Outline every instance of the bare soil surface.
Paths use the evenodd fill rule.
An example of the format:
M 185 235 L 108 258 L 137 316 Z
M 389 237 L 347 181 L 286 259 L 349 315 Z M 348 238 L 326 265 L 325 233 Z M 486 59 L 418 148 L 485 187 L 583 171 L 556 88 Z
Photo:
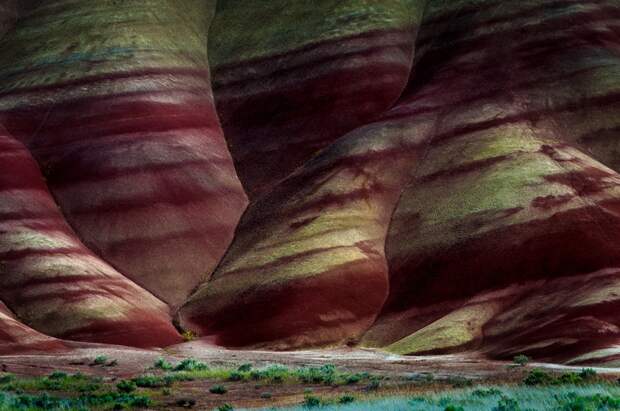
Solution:
M 145 350 L 119 346 L 103 345 L 83 345 L 70 351 L 60 353 L 0 356 L 0 369 L 21 376 L 34 376 L 47 375 L 55 371 L 101 376 L 112 385 L 119 379 L 134 377 L 152 371 L 152 366 L 161 357 L 172 363 L 177 363 L 186 358 L 193 358 L 206 363 L 212 367 L 237 367 L 248 362 L 255 368 L 276 364 L 292 368 L 332 364 L 342 371 L 365 372 L 383 377 L 380 387 L 369 390 L 365 384 L 332 386 L 317 384 L 264 383 L 259 381 L 221 382 L 206 380 L 197 380 L 176 383 L 167 396 L 158 389 L 153 397 L 159 404 L 153 409 L 180 409 L 179 400 L 190 399 L 197 401 L 193 409 L 212 409 L 227 403 L 239 408 L 255 408 L 299 404 L 308 392 L 322 396 L 338 396 L 349 392 L 363 396 L 408 395 L 413 393 L 448 389 L 455 386 L 455 381 L 470 380 L 476 384 L 507 384 L 520 382 L 529 369 L 536 367 L 558 372 L 579 371 L 584 367 L 571 367 L 540 363 L 531 363 L 522 368 L 507 362 L 489 360 L 474 352 L 448 355 L 420 356 L 399 356 L 379 351 L 348 348 L 283 352 L 222 349 L 197 340 L 164 349 Z M 615 379 L 620 376 L 620 368 L 593 367 L 602 378 Z M 114 366 L 94 365 L 93 360 L 101 355 L 117 362 Z M 221 395 L 210 393 L 208 389 L 217 384 L 225 385 L 227 392 Z

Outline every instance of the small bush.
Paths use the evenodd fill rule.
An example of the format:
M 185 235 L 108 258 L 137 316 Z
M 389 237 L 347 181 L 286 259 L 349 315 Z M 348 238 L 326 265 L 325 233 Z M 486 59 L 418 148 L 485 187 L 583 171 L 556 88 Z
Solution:
M 130 380 L 121 380 L 120 382 L 116 384 L 116 386 L 119 392 L 130 393 L 136 390 L 137 386 L 136 383 Z
M 460 406 L 454 405 L 447 405 L 444 411 L 464 411 L 464 408 Z
M 174 370 L 172 364 L 163 358 L 158 358 L 154 364 L 155 369 L 160 369 L 166 371 Z
M 220 411 L 232 411 L 235 409 L 232 406 L 232 405 L 226 403 L 226 404 L 221 405 L 217 410 Z
M 579 377 L 585 381 L 590 381 L 596 379 L 597 375 L 597 373 L 594 369 L 590 368 L 585 368 L 587 369 L 582 369 L 580 373 L 579 372 Z
M 209 390 L 210 393 L 221 395 L 225 394 L 227 391 L 227 390 L 224 386 L 220 385 L 214 385 L 216 386 L 212 386 Z
M 562 374 L 558 379 L 557 377 L 557 383 L 562 384 L 572 384 L 574 385 L 583 383 L 583 379 L 580 375 L 573 372 L 569 372 L 569 373 Z
M 530 361 L 530 359 L 528 356 L 524 355 L 518 355 L 513 358 L 513 362 L 518 365 L 523 366 L 527 365 Z
M 320 398 L 316 396 L 312 395 L 305 395 L 303 405 L 309 408 L 319 407 L 323 404 Z
M 272 394 L 269 392 L 263 392 L 262 394 L 261 392 L 260 398 L 265 399 L 270 399 L 272 398 Z
M 174 371 L 197 371 L 206 370 L 209 368 L 206 364 L 191 358 L 189 358 L 182 361 L 174 367 Z
M 93 362 L 94 365 L 104 365 L 106 364 L 108 360 L 107 356 L 103 355 L 100 355 L 95 358 Z
M 240 365 L 237 370 L 239 372 L 247 372 L 251 371 L 252 367 L 252 364 L 247 363 L 243 363 L 245 364 Z
M 499 401 L 497 406 L 493 408 L 493 411 L 519 411 L 521 410 L 519 405 L 517 401 L 511 398 L 505 397 L 504 397 Z
M 15 379 L 15 376 L 12 374 L 2 374 L 4 375 L 0 375 L 0 384 L 7 384 L 11 382 Z
M 235 371 L 234 371 L 230 373 L 228 379 L 230 381 L 241 381 L 245 379 L 243 374 L 239 372 Z
M 526 385 L 532 386 L 541 385 L 549 385 L 554 383 L 555 379 L 551 375 L 544 371 L 540 369 L 532 369 L 522 382 Z
M 341 404 L 347 404 L 351 403 L 355 401 L 355 397 L 349 394 L 345 394 L 338 399 L 338 403 Z
M 157 376 L 149 374 L 145 374 L 137 377 L 132 378 L 131 381 L 135 383 L 138 387 L 149 388 L 158 388 L 166 386 L 170 386 L 172 384 L 172 380 Z
M 63 379 L 68 378 L 68 374 L 64 373 L 65 372 L 54 371 L 47 377 L 50 379 Z

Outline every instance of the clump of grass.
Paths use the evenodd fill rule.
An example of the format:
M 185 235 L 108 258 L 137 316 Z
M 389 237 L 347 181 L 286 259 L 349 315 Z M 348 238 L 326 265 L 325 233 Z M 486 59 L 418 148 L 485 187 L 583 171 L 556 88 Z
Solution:
M 233 411 L 234 409 L 231 404 L 226 403 L 218 407 L 217 411 Z
M 271 399 L 272 397 L 272 396 L 271 392 L 263 392 L 262 394 L 261 392 L 260 398 L 265 399 Z
M 209 390 L 210 393 L 221 395 L 225 394 L 228 390 L 222 385 L 213 385 Z

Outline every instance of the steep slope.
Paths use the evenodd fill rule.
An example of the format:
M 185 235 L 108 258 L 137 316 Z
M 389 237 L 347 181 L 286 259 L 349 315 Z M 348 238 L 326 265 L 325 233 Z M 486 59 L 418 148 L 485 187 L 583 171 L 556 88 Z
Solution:
M 181 303 L 193 287 L 214 268 L 229 243 L 247 199 L 236 176 L 215 112 L 209 81 L 206 44 L 213 3 L 196 0 L 102 1 L 53 0 L 38 3 L 22 16 L 15 29 L 3 38 L 0 55 L 0 118 L 12 135 L 27 146 L 41 166 L 49 187 L 70 224 L 87 246 L 125 275 L 172 305 Z
M 603 270 L 620 264 L 619 233 L 620 176 L 569 144 L 585 128 L 598 129 L 618 119 L 620 97 L 620 55 L 614 54 L 620 40 L 608 41 L 620 16 L 620 9 L 609 2 L 521 2 L 512 6 L 478 2 L 472 10 L 431 7 L 420 34 L 419 70 L 410 87 L 411 98 L 398 111 L 397 116 L 416 116 L 418 111 L 435 112 L 441 119 L 430 139 L 427 154 L 404 191 L 392 219 L 386 247 L 390 270 L 390 295 L 378 322 L 364 342 L 382 346 L 393 343 L 389 348 L 402 353 L 422 353 L 478 347 L 503 355 L 523 352 L 540 357 L 566 359 L 581 352 L 616 345 L 620 337 L 617 294 L 618 270 Z M 594 143 L 592 153 L 612 166 L 618 163 L 612 152 L 601 153 Z M 584 127 L 572 127 L 575 118 L 582 119 Z M 600 111 L 585 121 L 581 115 Z
M 316 152 L 347 132 L 367 122 L 393 104 L 404 88 L 410 71 L 415 33 L 426 0 L 390 0 L 381 2 L 362 0 L 325 0 L 306 2 L 279 0 L 264 2 L 249 2 L 234 0 L 219 2 L 210 35 L 211 65 L 213 69 L 213 83 L 218 110 L 240 178 L 251 198 L 257 198 L 306 161 Z
M 4 133 L 0 132 L 0 272 L 0 297 L 23 322 L 43 333 L 67 339 L 144 346 L 164 346 L 180 341 L 180 337 L 169 321 L 169 312 L 165 304 L 121 275 L 86 249 L 67 225 L 50 194 L 36 164 L 24 146 Z M 22 334 L 30 333 L 26 327 L 10 324 L 11 320 L 3 317 L 2 321 L 9 322 L 5 332 L 11 335 L 13 329 L 18 328 L 15 344 L 22 344 Z M 35 335 L 34 339 L 54 345 L 53 340 L 45 340 Z
M 180 311 L 181 324 L 226 345 L 263 345 L 280 348 L 356 341 L 381 310 L 381 315 L 361 342 L 403 353 L 426 353 L 478 348 L 499 357 L 524 352 L 535 356 L 563 360 L 619 343 L 618 293 L 619 233 L 620 176 L 591 155 L 613 167 L 617 160 L 613 151 L 582 137 L 583 130 L 612 129 L 618 120 L 618 4 L 613 2 L 533 1 L 513 3 L 485 1 L 428 2 L 418 39 L 413 75 L 404 93 L 393 108 L 323 150 L 251 205 L 243 218 L 233 245 L 209 283 L 205 283 Z M 277 124 L 278 119 L 265 118 L 266 124 Z M 539 327 L 527 319 L 536 317 Z

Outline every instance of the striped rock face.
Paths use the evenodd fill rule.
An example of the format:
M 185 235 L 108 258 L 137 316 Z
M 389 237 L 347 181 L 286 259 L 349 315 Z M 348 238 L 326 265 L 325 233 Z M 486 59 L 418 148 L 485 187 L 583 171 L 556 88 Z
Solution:
M 218 2 L 217 11 L 210 34 L 210 60 L 213 71 L 213 86 L 223 127 L 242 182 L 251 198 L 257 198 L 305 162 L 316 152 L 347 132 L 367 122 L 393 104 L 403 90 L 410 72 L 415 34 L 426 0 L 385 0 L 380 2 L 363 0 L 323 0 L 308 2 L 281 0 L 250 2 L 234 0 Z
M 357 341 L 403 354 L 442 352 L 476 348 L 497 357 L 521 353 L 558 360 L 610 359 L 620 341 L 619 295 L 620 233 L 620 178 L 615 144 L 620 117 L 620 35 L 620 9 L 617 2 L 537 1 L 514 2 L 470 1 L 430 1 L 426 6 L 415 45 L 416 55 L 407 87 L 390 109 L 366 118 L 366 123 L 328 146 L 251 204 L 242 220 L 234 243 L 210 282 L 201 286 L 180 311 L 181 324 L 226 345 L 264 345 L 278 348 Z M 227 124 L 248 130 L 242 119 L 255 118 L 249 105 Z M 224 119 L 229 113 L 225 86 L 215 93 Z M 278 117 L 261 116 L 267 127 L 280 127 Z M 235 158 L 243 176 L 243 156 Z M 235 130 L 231 134 L 233 154 L 237 139 Z
M 142 346 L 165 346 L 179 341 L 180 337 L 169 321 L 168 306 L 124 277 L 85 248 L 65 222 L 45 185 L 36 163 L 22 144 L 3 133 L 0 137 L 0 270 L 0 298 L 22 322 L 45 334 L 68 339 Z M 46 341 L 24 326 L 16 325 L 6 328 L 10 337 L 16 328 L 15 344 L 21 343 L 24 337 L 28 347 L 30 339 Z M 15 319 L 0 317 L 0 321 L 16 323 Z
M 401 103 L 393 111 L 396 116 L 410 119 L 436 115 L 424 160 L 416 164 L 393 215 L 385 249 L 390 269 L 390 294 L 379 319 L 365 337 L 365 344 L 385 346 L 398 353 L 441 352 L 469 348 L 487 350 L 499 357 L 521 352 L 539 357 L 566 360 L 581 353 L 617 345 L 620 335 L 618 272 L 620 261 L 620 177 L 617 173 L 618 158 L 606 133 L 592 130 L 613 130 L 620 121 L 620 65 L 619 8 L 611 2 L 527 2 L 512 6 L 496 2 L 462 2 L 449 8 L 429 6 L 417 43 L 416 73 Z
M 173 306 L 182 302 L 190 291 L 212 271 L 230 242 L 234 228 L 246 204 L 246 197 L 238 180 L 215 111 L 210 87 L 206 48 L 207 35 L 214 4 L 200 0 L 98 1 L 55 0 L 40 2 L 24 13 L 14 30 L 5 36 L 1 47 L 0 84 L 0 118 L 12 135 L 26 145 L 40 165 L 50 189 L 71 226 L 88 247 L 122 273 Z
M 618 361 L 620 352 L 620 4 L 617 0 L 360 0 L 274 1 L 130 0 L 34 0 L 0 12 L 15 27 L 0 37 L 0 123 L 9 130 L 0 138 L 0 298 L 9 309 L 0 309 L 0 325 L 7 324 L 0 341 L 27 348 L 31 341 L 64 345 L 37 332 L 68 339 L 166 345 L 179 339 L 168 318 L 168 302 L 180 327 L 222 346 L 282 349 L 343 344 L 376 347 L 404 355 L 474 350 L 500 359 L 522 353 L 542 359 L 575 363 Z M 240 221 L 248 192 L 251 202 Z

